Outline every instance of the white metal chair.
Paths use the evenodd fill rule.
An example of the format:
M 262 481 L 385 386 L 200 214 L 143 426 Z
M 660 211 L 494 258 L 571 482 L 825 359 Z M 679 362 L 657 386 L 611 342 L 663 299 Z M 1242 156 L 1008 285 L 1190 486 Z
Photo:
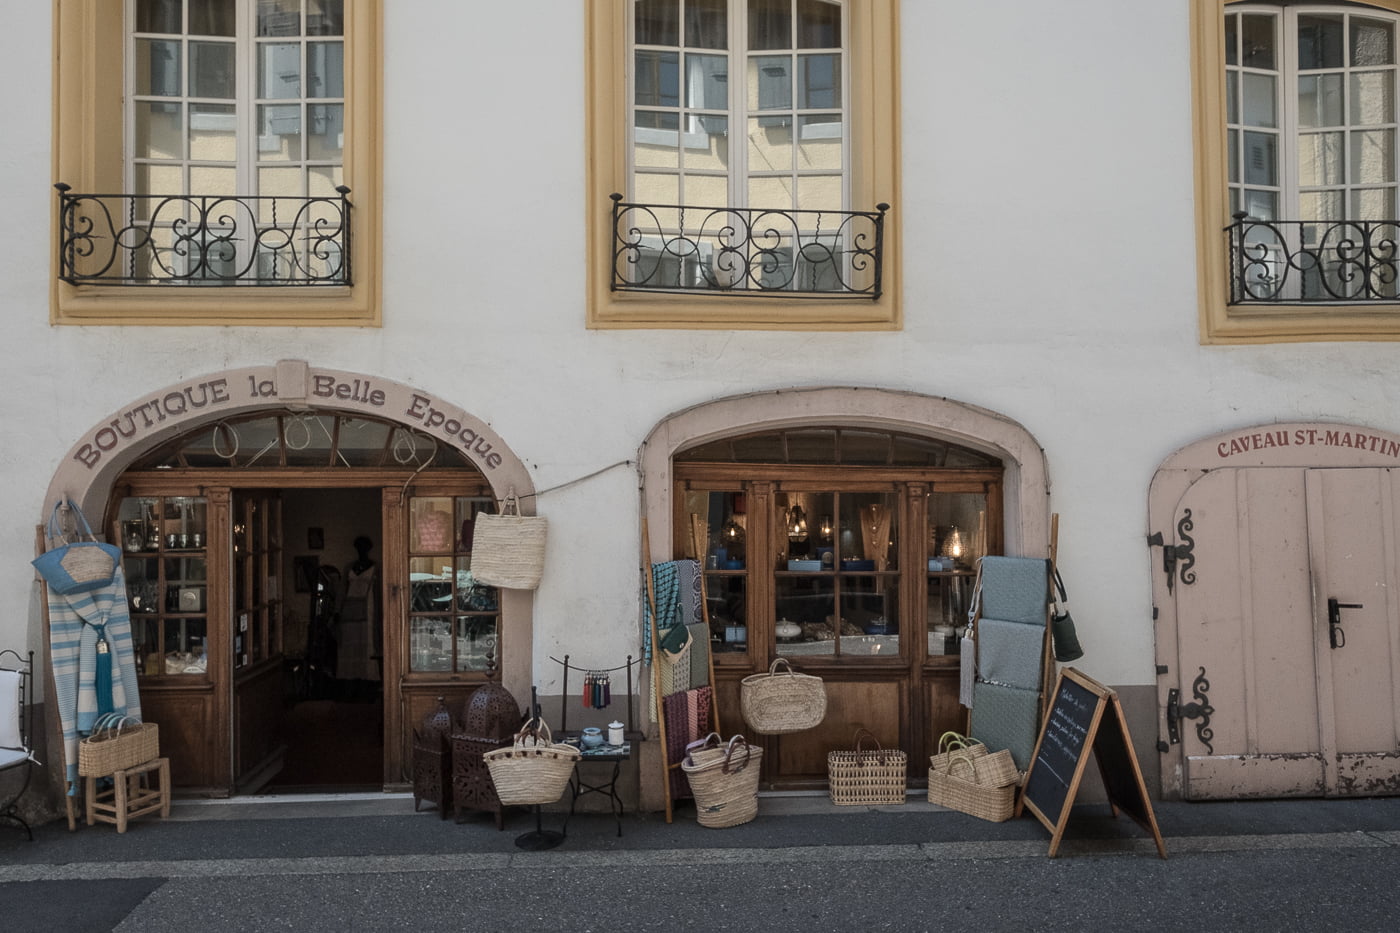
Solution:
M 12 784 L 14 778 L 7 773 L 15 770 L 21 773 L 17 790 L 0 790 L 0 822 L 12 823 L 23 829 L 32 842 L 32 829 L 18 814 L 18 802 L 29 786 L 34 760 L 31 748 L 33 720 L 33 651 L 28 653 L 27 658 L 12 650 L 0 651 L 0 779 Z M 14 661 L 7 663 L 10 656 Z

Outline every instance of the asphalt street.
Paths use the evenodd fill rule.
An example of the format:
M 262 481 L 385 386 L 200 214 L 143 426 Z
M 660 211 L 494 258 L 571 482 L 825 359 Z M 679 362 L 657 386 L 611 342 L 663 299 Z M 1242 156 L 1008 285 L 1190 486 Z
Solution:
M 61 821 L 37 828 L 33 843 L 14 831 L 0 831 L 0 929 L 7 931 L 442 930 L 525 931 L 696 930 L 712 931 L 979 930 L 1395 930 L 1400 909 L 1400 799 L 1153 804 L 1169 857 L 1161 859 L 1150 833 L 1099 803 L 1076 806 L 1056 859 L 1047 857 L 1051 833 L 1030 816 L 995 824 L 934 807 L 914 796 L 902 807 L 832 807 L 821 797 L 765 797 L 754 822 L 722 829 L 702 828 L 684 807 L 669 825 L 659 814 L 625 815 L 619 828 L 608 814 L 579 814 L 556 847 L 536 852 L 521 847 L 538 824 L 530 811 L 513 811 L 502 832 L 485 813 L 455 824 L 397 794 L 327 798 L 289 797 L 177 802 L 169 820 L 141 819 L 122 835 L 106 824 L 70 833 Z M 544 812 L 538 825 L 549 832 L 563 829 L 563 813 Z

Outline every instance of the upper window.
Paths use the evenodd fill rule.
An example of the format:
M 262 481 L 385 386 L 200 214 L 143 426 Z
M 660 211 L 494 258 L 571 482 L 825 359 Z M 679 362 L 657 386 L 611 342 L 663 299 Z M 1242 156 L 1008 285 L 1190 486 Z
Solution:
M 59 187 L 56 245 L 55 320 L 76 323 L 377 323 L 377 66 L 378 0 L 128 0 L 123 4 L 69 0 L 60 3 L 59 38 L 87 56 L 60 56 L 56 161 Z
M 1220 340 L 1400 337 L 1400 260 L 1397 191 L 1400 186 L 1396 104 L 1400 78 L 1400 18 L 1385 4 L 1213 4 L 1197 35 L 1203 64 L 1216 78 L 1198 75 L 1202 87 L 1215 90 L 1198 95 L 1201 250 L 1205 337 Z
M 604 240 L 590 240 L 590 323 L 596 326 L 814 327 L 825 323 L 887 327 L 898 325 L 895 226 L 894 75 L 895 4 L 890 0 L 861 4 L 814 0 L 608 0 L 590 6 L 591 140 L 590 231 L 607 230 Z

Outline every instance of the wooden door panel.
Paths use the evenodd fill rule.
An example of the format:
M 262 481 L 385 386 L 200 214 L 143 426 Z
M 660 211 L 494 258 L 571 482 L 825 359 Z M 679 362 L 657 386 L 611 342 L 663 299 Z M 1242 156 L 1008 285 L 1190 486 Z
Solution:
M 246 792 L 250 789 L 243 783 L 250 774 L 266 764 L 282 747 L 280 728 L 283 715 L 283 695 L 282 670 L 280 665 L 264 665 L 256 672 L 242 679 L 236 684 L 234 700 L 235 733 L 237 737 L 235 771 L 239 792 Z
M 788 778 L 813 777 L 825 779 L 827 772 L 827 754 L 832 750 L 853 748 L 855 730 L 861 726 L 870 731 L 884 748 L 900 748 L 901 712 L 904 708 L 905 684 L 899 681 L 877 682 L 870 681 L 842 682 L 828 678 L 825 682 L 827 697 L 826 716 L 820 725 L 810 730 L 776 737 L 778 774 Z
M 917 762 L 911 754 L 909 776 L 911 780 L 921 780 L 925 778 L 928 755 L 933 754 L 937 749 L 939 739 L 945 732 L 952 731 L 966 734 L 968 722 L 968 710 L 959 702 L 959 669 L 950 667 L 924 673 L 922 684 L 925 696 L 924 738 L 921 758 Z
M 1394 792 L 1400 788 L 1400 699 L 1397 695 L 1397 671 L 1400 667 L 1400 608 L 1397 604 L 1396 536 L 1397 474 L 1387 469 L 1310 470 L 1308 495 L 1313 514 L 1312 543 L 1315 567 L 1316 649 L 1319 661 L 1319 681 L 1324 699 L 1322 717 L 1329 769 L 1329 793 L 1345 796 Z M 1329 619 L 1329 598 L 1338 601 L 1337 617 L 1340 621 L 1334 646 Z
M 1308 583 L 1307 519 L 1302 470 L 1226 470 L 1206 474 L 1185 493 L 1177 507 L 1175 526 L 1192 539 L 1194 564 L 1176 584 L 1179 701 L 1209 707 L 1202 717 L 1181 720 L 1180 738 L 1185 750 L 1185 795 L 1192 799 L 1318 794 L 1320 739 L 1316 723 L 1317 696 L 1312 658 L 1311 595 Z
M 227 778 L 217 749 L 210 740 L 210 733 L 206 726 L 214 719 L 215 693 L 213 685 L 194 689 L 148 691 L 142 694 L 143 718 L 159 724 L 160 755 L 171 760 L 171 785 L 182 787 L 226 787 Z

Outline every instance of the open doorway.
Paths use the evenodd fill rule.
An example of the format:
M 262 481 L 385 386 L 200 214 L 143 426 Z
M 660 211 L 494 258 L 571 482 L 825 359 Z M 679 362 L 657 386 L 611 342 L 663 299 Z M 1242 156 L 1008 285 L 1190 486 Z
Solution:
M 280 741 L 284 748 L 281 768 L 260 790 L 264 793 L 369 790 L 382 790 L 384 770 L 383 611 L 382 586 L 383 525 L 380 489 L 283 489 L 282 493 L 283 578 L 292 582 L 285 595 L 284 664 Z

